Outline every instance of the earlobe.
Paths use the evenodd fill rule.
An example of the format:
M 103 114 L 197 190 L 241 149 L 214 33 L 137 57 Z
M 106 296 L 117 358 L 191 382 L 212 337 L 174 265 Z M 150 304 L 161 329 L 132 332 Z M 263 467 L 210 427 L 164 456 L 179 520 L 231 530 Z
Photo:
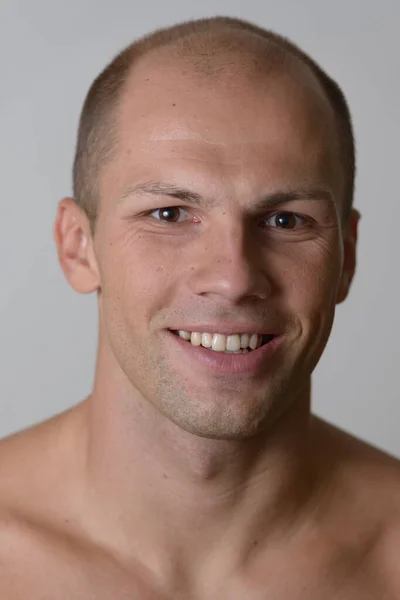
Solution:
M 344 254 L 343 259 L 343 265 L 342 272 L 338 288 L 336 300 L 336 304 L 340 304 L 347 298 L 352 281 L 355 273 L 356 265 L 356 249 L 358 234 L 358 223 L 361 216 L 358 210 L 352 209 L 350 216 L 346 225 L 344 228 L 343 241 L 343 250 Z
M 57 247 L 59 263 L 69 283 L 74 290 L 80 293 L 90 293 L 97 290 L 100 286 L 98 269 L 93 247 L 88 218 L 72 198 L 64 198 L 59 202 L 53 230 L 54 237 Z
M 341 303 L 347 298 L 350 286 L 350 280 L 349 276 L 347 272 L 343 272 L 341 278 L 336 299 L 336 304 L 340 304 Z

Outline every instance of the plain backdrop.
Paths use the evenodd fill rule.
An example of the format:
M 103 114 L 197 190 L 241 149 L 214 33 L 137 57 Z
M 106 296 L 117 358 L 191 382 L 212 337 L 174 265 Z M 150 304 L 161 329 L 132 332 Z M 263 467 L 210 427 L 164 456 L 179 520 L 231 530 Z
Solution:
M 313 377 L 313 405 L 315 413 L 400 457 L 400 399 L 399 382 L 400 362 L 399 273 L 400 245 L 399 143 L 400 135 L 400 1 L 337 0 L 330 2 L 318 0 L 204 0 L 195 3 L 188 0 L 111 0 L 0 0 L 0 133 L 1 187 L 0 245 L 0 437 L 61 411 L 83 399 L 92 388 L 97 340 L 97 304 L 95 295 L 79 295 L 70 289 L 59 266 L 52 231 L 58 199 L 71 193 L 71 169 L 79 111 L 90 83 L 112 57 L 135 38 L 155 28 L 191 18 L 220 14 L 244 18 L 288 36 L 319 62 L 342 86 L 352 110 L 358 150 L 358 172 L 355 205 L 361 212 L 357 273 L 349 299 L 338 308 L 332 335 Z

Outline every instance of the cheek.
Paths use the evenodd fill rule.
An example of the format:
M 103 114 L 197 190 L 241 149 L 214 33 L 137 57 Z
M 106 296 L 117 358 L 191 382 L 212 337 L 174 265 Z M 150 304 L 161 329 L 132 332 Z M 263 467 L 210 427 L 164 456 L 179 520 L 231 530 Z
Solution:
M 117 313 L 128 323 L 135 324 L 140 330 L 143 326 L 142 319 L 150 318 L 164 303 L 173 277 L 176 272 L 176 267 L 172 256 L 166 256 L 166 252 L 156 240 L 150 240 L 144 235 L 138 234 L 134 235 L 116 232 L 107 245 L 107 252 L 103 253 L 101 273 L 102 282 L 101 283 L 104 308 L 108 310 L 109 317 L 115 318 Z
M 341 258 L 340 253 L 335 246 L 330 246 L 321 243 L 315 245 L 307 251 L 300 252 L 291 262 L 288 268 L 285 287 L 287 297 L 292 309 L 303 315 L 310 318 L 318 312 L 320 318 L 322 313 L 330 313 L 334 310 L 341 269 Z

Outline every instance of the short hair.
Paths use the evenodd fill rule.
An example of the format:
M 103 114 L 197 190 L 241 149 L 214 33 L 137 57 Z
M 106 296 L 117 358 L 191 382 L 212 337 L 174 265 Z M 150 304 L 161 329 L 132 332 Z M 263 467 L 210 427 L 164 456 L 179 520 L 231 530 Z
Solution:
M 211 39 L 210 35 L 235 37 L 240 32 L 249 32 L 267 42 L 266 55 L 256 58 L 267 61 L 272 45 L 282 53 L 297 58 L 309 67 L 319 82 L 332 108 L 335 117 L 340 153 L 345 180 L 344 197 L 342 203 L 342 221 L 344 222 L 350 214 L 353 203 L 355 174 L 355 144 L 350 111 L 344 95 L 338 84 L 310 57 L 287 38 L 246 21 L 235 18 L 217 16 L 212 18 L 188 21 L 169 27 L 157 30 L 135 41 L 119 53 L 97 77 L 90 87 L 84 102 L 80 117 L 73 167 L 73 194 L 77 203 L 87 214 L 90 224 L 92 234 L 94 234 L 98 212 L 99 194 L 98 183 L 101 169 L 112 157 L 117 144 L 117 112 L 120 99 L 131 70 L 140 58 L 158 49 L 170 47 L 177 43 L 186 43 L 189 39 L 202 38 Z

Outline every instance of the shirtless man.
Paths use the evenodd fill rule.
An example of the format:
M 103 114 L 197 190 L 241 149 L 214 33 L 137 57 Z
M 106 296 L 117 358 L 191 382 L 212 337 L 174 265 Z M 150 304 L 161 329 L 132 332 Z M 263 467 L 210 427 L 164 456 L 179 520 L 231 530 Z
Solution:
M 97 292 L 99 312 L 99 344 L 93 393 L 65 413 L 2 440 L 0 447 L 0 600 L 331 600 L 394 600 L 400 598 L 400 469 L 398 461 L 310 414 L 311 375 L 324 349 L 331 330 L 336 305 L 346 299 L 354 273 L 359 213 L 352 206 L 354 163 L 351 128 L 345 102 L 337 86 L 286 41 L 237 20 L 215 19 L 160 32 L 121 54 L 92 86 L 83 110 L 74 167 L 74 198 L 60 200 L 54 230 L 60 264 L 70 285 L 79 293 Z

